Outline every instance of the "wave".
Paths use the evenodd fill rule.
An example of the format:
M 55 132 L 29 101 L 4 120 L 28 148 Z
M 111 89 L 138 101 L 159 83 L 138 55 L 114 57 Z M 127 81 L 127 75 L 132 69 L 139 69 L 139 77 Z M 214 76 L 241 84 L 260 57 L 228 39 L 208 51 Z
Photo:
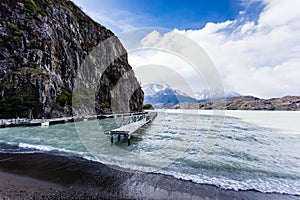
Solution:
M 24 143 L 19 143 L 18 145 L 20 148 L 31 149 L 37 150 L 37 152 L 55 152 L 64 153 L 68 154 L 81 156 L 85 154 L 85 152 L 81 152 L 69 150 L 64 148 L 59 148 L 51 146 L 45 145 L 30 144 Z
M 276 193 L 294 195 L 300 195 L 300 181 L 273 178 L 263 179 L 256 179 L 250 178 L 243 180 L 235 180 L 225 177 L 218 176 L 212 177 L 201 174 L 194 175 L 169 171 L 164 171 L 160 173 L 162 174 L 169 175 L 175 177 L 175 178 L 194 182 L 194 183 L 203 184 L 213 185 L 223 189 L 235 190 L 236 191 L 243 190 L 241 191 L 255 190 L 264 193 Z
M 14 146 L 18 144 L 19 143 L 13 142 L 9 142 L 2 140 L 0 140 L 0 144 L 7 145 L 9 145 Z
M 274 193 L 296 195 L 300 195 L 300 180 L 280 178 L 276 177 L 260 177 L 262 178 L 248 176 L 248 178 L 237 180 L 224 176 L 215 174 L 208 175 L 200 174 L 193 174 L 177 172 L 171 169 L 159 169 L 152 166 L 144 166 L 131 164 L 127 162 L 118 161 L 107 158 L 99 159 L 94 157 L 86 156 L 85 159 L 93 161 L 102 163 L 114 168 L 120 169 L 125 171 L 128 170 L 132 171 L 133 170 L 141 172 L 168 175 L 181 180 L 191 181 L 198 184 L 202 184 L 213 185 L 223 189 L 233 190 L 237 191 L 241 190 L 246 191 L 251 190 L 255 190 L 264 193 Z
M 265 193 L 275 193 L 295 195 L 300 195 L 300 180 L 293 180 L 281 178 L 274 178 L 268 177 L 255 178 L 251 177 L 239 180 L 234 180 L 234 179 L 219 175 L 190 174 L 186 173 L 177 172 L 171 169 L 159 169 L 152 166 L 143 166 L 126 162 L 122 159 L 118 160 L 111 160 L 111 158 L 108 154 L 107 156 L 103 155 L 100 159 L 88 154 L 85 152 L 79 152 L 73 151 L 63 148 L 57 148 L 52 146 L 44 145 L 29 144 L 25 143 L 20 143 L 16 146 L 20 148 L 18 153 L 43 153 L 47 152 L 54 153 L 62 153 L 67 156 L 78 156 L 90 161 L 97 162 L 108 165 L 110 167 L 125 171 L 129 170 L 131 171 L 133 170 L 141 172 L 161 174 L 164 175 L 168 175 L 178 179 L 189 181 L 200 184 L 204 184 L 213 185 L 223 189 L 236 190 L 236 191 L 241 190 L 254 190 L 259 191 Z M 15 143 L 6 144 L 9 145 L 15 145 Z
M 174 170 L 166 169 L 158 169 L 152 166 L 140 166 L 120 161 L 113 161 L 108 158 L 103 157 L 103 159 L 96 158 L 92 156 L 83 156 L 84 159 L 105 164 L 113 168 L 120 170 L 130 170 L 130 171 L 134 170 L 139 172 L 152 173 L 166 175 L 171 176 L 177 179 L 191 181 L 198 184 L 202 184 L 213 185 L 223 189 L 229 190 L 233 190 L 237 191 L 242 190 L 242 191 L 255 190 L 264 193 L 274 193 L 294 195 L 300 195 L 300 180 L 290 180 L 290 179 L 266 177 L 256 178 L 250 177 L 238 180 L 236 180 L 220 175 L 189 174 L 187 173 L 175 172 Z

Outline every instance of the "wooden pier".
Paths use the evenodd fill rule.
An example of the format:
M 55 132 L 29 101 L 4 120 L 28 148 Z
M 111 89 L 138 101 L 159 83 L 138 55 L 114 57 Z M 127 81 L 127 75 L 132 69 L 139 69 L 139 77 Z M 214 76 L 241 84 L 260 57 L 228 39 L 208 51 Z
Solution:
M 131 119 L 131 122 L 127 123 L 129 124 L 121 125 L 119 128 L 109 131 L 109 133 L 111 136 L 111 143 L 113 143 L 114 137 L 114 135 L 117 135 L 118 139 L 118 143 L 119 142 L 122 135 L 125 137 L 127 137 L 128 143 L 128 147 L 129 145 L 130 147 L 132 134 L 145 125 L 149 123 L 154 120 L 154 119 L 157 115 L 157 113 L 155 112 L 146 112 L 138 115 L 136 114 L 129 116 L 129 119 Z
M 72 117 L 67 117 L 65 118 L 46 119 L 28 119 L 24 118 L 16 119 L 1 119 L 0 122 L 0 127 L 3 128 L 15 127 L 30 126 L 47 126 L 56 124 L 60 124 L 65 123 L 71 121 Z
M 66 117 L 47 119 L 28 119 L 24 118 L 6 119 L 0 119 L 0 128 L 18 127 L 27 126 L 46 126 L 58 124 L 62 124 L 72 122 L 76 122 L 93 120 L 109 118 L 115 118 L 123 116 L 139 116 L 146 113 L 147 112 L 139 112 L 137 113 L 130 113 L 110 114 L 93 115 L 87 116 L 80 116 Z

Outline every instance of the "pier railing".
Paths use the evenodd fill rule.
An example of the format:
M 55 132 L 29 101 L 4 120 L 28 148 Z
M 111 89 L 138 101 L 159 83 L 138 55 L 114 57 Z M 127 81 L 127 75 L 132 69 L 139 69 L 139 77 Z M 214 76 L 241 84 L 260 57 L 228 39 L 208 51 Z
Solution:
M 120 141 L 121 136 L 127 137 L 128 143 L 128 147 L 131 143 L 131 138 L 133 134 L 134 133 L 139 129 L 149 123 L 154 120 L 154 118 L 158 115 L 157 112 L 144 112 L 146 113 L 142 113 L 139 115 L 132 115 L 126 118 L 121 124 L 119 128 L 109 131 L 109 133 L 111 136 L 111 143 L 113 143 L 114 139 L 114 135 L 117 135 L 118 139 L 118 141 Z
M 82 116 L 64 117 L 48 119 L 30 119 L 22 118 L 4 119 L 0 119 L 0 128 L 12 127 L 25 126 L 45 126 L 57 124 L 61 124 L 69 122 L 77 122 L 81 121 L 92 120 L 108 118 L 112 118 L 123 117 L 120 126 L 124 126 L 124 125 L 132 123 L 132 116 L 136 120 L 137 120 L 143 115 L 147 114 L 149 112 L 137 112 L 135 113 L 128 113 L 108 114 L 94 115 L 86 116 Z

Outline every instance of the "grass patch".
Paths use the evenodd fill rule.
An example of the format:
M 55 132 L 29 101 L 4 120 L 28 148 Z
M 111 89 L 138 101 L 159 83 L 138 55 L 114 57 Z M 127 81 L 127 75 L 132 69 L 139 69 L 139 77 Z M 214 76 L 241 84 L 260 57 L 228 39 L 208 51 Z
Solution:
M 66 90 L 64 88 L 61 93 L 62 94 L 58 96 L 57 101 L 61 107 L 64 107 L 66 105 L 72 105 L 72 94 Z
M 38 67 L 38 63 L 34 62 L 29 62 L 27 63 L 28 67 L 35 69 L 39 68 Z
M 32 12 L 37 11 L 39 8 L 37 4 L 32 0 L 25 0 L 25 5 L 26 9 Z
M 12 41 L 17 43 L 18 44 L 21 40 L 22 39 L 18 36 L 15 36 L 11 38 Z
M 38 104 L 38 101 L 35 97 L 35 89 L 31 84 L 27 83 L 23 83 L 23 84 L 16 87 L 11 83 L 4 82 L 6 83 L 0 83 L 0 88 L 5 90 L 4 91 L 4 96 L 0 97 L 1 101 L 0 107 L 1 111 L 1 115 L 2 117 L 11 118 L 19 116 L 20 117 L 26 117 L 26 115 L 28 108 L 32 108 Z
M 81 98 L 80 95 L 81 94 L 73 94 L 72 102 L 72 106 L 75 108 L 79 108 L 82 107 L 83 103 Z
M 13 33 L 15 36 L 19 36 L 20 38 L 21 34 L 22 36 L 23 30 L 19 29 L 18 26 L 15 25 L 15 24 L 8 22 L 8 24 L 10 28 L 13 32 Z
M 50 0 L 40 0 L 41 4 L 49 6 L 50 4 Z
M 34 0 L 25 0 L 25 7 L 27 10 L 28 11 L 32 14 L 36 13 L 34 12 L 39 12 L 41 15 L 46 16 L 46 13 L 36 4 Z
M 32 76 L 36 79 L 40 78 L 38 77 L 43 77 L 49 79 L 51 75 L 50 74 L 50 73 L 45 70 L 39 68 L 34 66 L 35 67 L 30 66 L 32 67 L 26 66 L 28 67 L 23 67 L 13 72 L 13 75 L 20 76 L 24 76 L 22 77 L 28 76 L 28 77 Z M 33 65 L 37 65 L 38 64 L 33 62 L 32 61 Z M 30 80 L 25 79 L 25 82 Z
M 150 104 L 144 104 L 143 107 L 143 109 L 150 110 L 148 109 L 153 109 L 153 106 Z

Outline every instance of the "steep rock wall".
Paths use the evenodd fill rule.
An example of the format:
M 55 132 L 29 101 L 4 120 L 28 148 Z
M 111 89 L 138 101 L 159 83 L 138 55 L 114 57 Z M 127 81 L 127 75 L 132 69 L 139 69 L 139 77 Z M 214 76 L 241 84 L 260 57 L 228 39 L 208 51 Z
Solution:
M 112 92 L 118 81 L 124 76 L 129 76 L 130 83 L 125 85 L 124 91 L 130 92 L 129 111 L 141 111 L 143 101 L 143 93 L 127 60 L 127 53 L 121 43 L 111 31 L 93 21 L 87 16 L 75 5 L 71 1 L 63 0 L 1 0 L 0 13 L 0 108 L 0 118 L 23 117 L 28 116 L 28 110 L 32 110 L 34 118 L 68 116 L 74 114 L 71 108 L 75 105 L 82 108 L 76 110 L 75 114 L 82 115 L 124 111 L 112 109 Z M 96 101 L 92 102 L 92 109 L 86 109 L 82 103 L 82 95 L 74 94 L 74 86 L 77 80 L 88 79 L 87 74 L 80 77 L 80 73 L 89 72 L 88 67 L 95 67 L 95 65 L 84 65 L 93 51 L 97 53 L 94 57 L 98 59 L 98 65 L 106 65 L 104 70 L 98 70 L 97 76 L 92 75 L 89 83 L 85 85 L 85 97 Z M 114 38 L 112 43 L 101 51 L 96 51 L 97 47 L 110 38 Z M 101 62 L 109 57 L 114 60 Z M 134 91 L 129 90 L 134 87 Z M 93 85 L 92 89 L 88 88 Z

